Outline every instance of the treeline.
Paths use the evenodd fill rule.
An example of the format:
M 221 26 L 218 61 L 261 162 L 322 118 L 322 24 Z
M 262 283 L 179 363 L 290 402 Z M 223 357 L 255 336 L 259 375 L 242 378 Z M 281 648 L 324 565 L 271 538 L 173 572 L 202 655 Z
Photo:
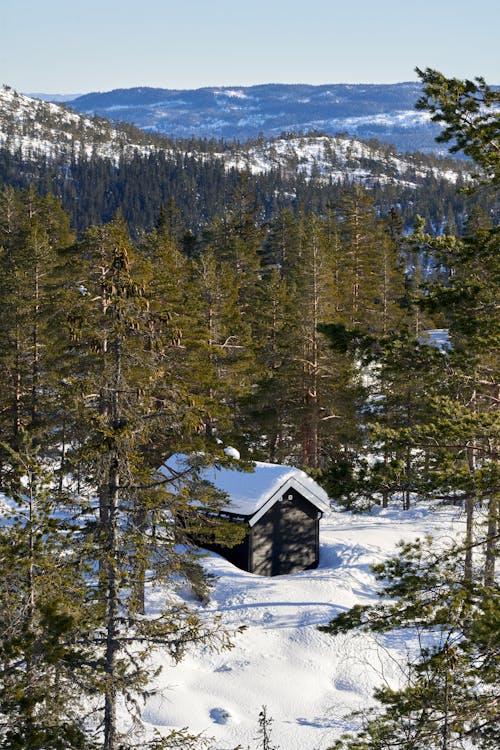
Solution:
M 427 329 L 451 327 L 450 310 L 425 301 L 433 285 L 449 284 L 452 265 L 439 248 L 456 235 L 442 235 L 434 241 L 420 218 L 412 235 L 406 235 L 401 217 L 395 210 L 381 219 L 371 195 L 352 185 L 320 213 L 284 209 L 272 220 L 263 224 L 251 181 L 237 184 L 223 211 L 196 234 L 190 231 L 173 200 L 159 210 L 153 230 L 133 240 L 121 212 L 106 224 L 95 224 L 77 240 L 68 215 L 53 196 L 5 188 L 0 197 L 0 245 L 1 367 L 4 381 L 0 429 L 3 443 L 19 451 L 21 434 L 33 433 L 32 440 L 58 462 L 61 477 L 78 467 L 69 462 L 70 445 L 76 457 L 74 432 L 79 433 L 81 370 L 100 345 L 95 326 L 87 329 L 82 324 L 98 314 L 99 325 L 106 325 L 107 301 L 101 301 L 101 310 L 91 311 L 112 267 L 117 238 L 126 246 L 130 283 L 139 290 L 137 320 L 144 319 L 143 346 L 146 353 L 163 343 L 153 372 L 137 370 L 137 392 L 146 388 L 139 375 L 155 380 L 156 367 L 174 393 L 184 394 L 186 414 L 200 440 L 217 438 L 236 443 L 245 457 L 296 464 L 320 473 L 334 496 L 351 503 L 362 485 L 367 498 L 371 491 L 367 476 L 377 473 L 364 463 L 367 426 L 375 415 L 389 427 L 416 424 L 441 354 L 436 348 L 414 344 L 424 342 Z M 396 461 L 383 493 L 385 501 L 405 488 L 408 506 L 415 474 L 422 478 L 428 460 L 384 449 L 384 472 Z M 185 447 L 186 430 L 175 418 L 176 433 L 166 419 L 164 439 L 140 447 L 156 464 L 170 452 Z M 495 230 L 488 215 L 472 208 L 462 239 Z M 66 415 L 59 405 L 74 400 L 76 412 Z M 420 359 L 421 372 L 407 375 Z M 373 356 L 377 367 L 368 364 Z
M 239 442 L 247 456 L 293 461 L 312 468 L 325 467 L 331 457 L 331 445 L 340 443 L 346 423 L 356 422 L 354 400 L 348 416 L 344 389 L 339 382 L 348 365 L 334 354 L 317 326 L 337 320 L 346 324 L 364 325 L 373 333 L 387 333 L 397 327 L 409 304 L 407 269 L 411 258 L 413 280 L 420 273 L 421 255 L 407 247 L 395 212 L 389 221 L 380 220 L 370 197 L 357 188 L 346 190 L 337 207 L 330 207 L 325 217 L 284 209 L 274 221 L 264 226 L 258 221 L 258 203 L 249 185 L 236 187 L 223 215 L 215 217 L 199 235 L 190 233 L 173 201 L 158 213 L 155 229 L 133 242 L 121 213 L 106 224 L 92 226 L 76 241 L 68 216 L 54 197 L 37 195 L 33 188 L 24 192 L 6 188 L 0 196 L 2 343 L 1 362 L 6 384 L 2 394 L 2 433 L 4 442 L 18 451 L 20 436 L 28 431 L 50 456 L 56 451 L 67 457 L 67 445 L 74 445 L 70 417 L 65 418 L 65 440 L 61 440 L 59 402 L 67 402 L 69 383 L 79 384 L 83 375 L 77 374 L 98 345 L 96 327 L 82 329 L 83 321 L 90 321 L 99 283 L 104 284 L 118 241 L 126 246 L 130 283 L 139 289 L 137 318 L 147 320 L 147 351 L 156 349 L 158 337 L 165 343 L 158 365 L 170 387 L 194 399 L 190 419 L 197 421 L 196 431 L 209 437 L 218 434 Z M 164 445 L 158 457 L 176 448 L 175 440 Z M 100 323 L 106 323 L 106 302 L 101 302 Z

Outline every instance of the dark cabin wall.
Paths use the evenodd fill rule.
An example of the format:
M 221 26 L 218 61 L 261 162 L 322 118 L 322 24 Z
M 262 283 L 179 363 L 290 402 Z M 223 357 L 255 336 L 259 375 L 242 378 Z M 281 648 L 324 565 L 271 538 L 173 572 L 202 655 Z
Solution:
M 299 493 L 290 489 L 251 527 L 242 542 L 231 548 L 207 543 L 206 539 L 202 542 L 202 546 L 221 555 L 240 569 L 264 576 L 270 576 L 286 574 L 317 567 L 319 560 L 319 521 L 321 513 Z
M 279 527 L 279 508 L 280 502 L 274 504 L 250 530 L 250 571 L 256 574 L 266 576 L 272 576 L 275 565 L 274 558 L 274 550 L 276 531 Z
M 242 570 L 250 571 L 250 554 L 249 550 L 250 544 L 250 530 L 248 527 L 247 533 L 243 540 L 239 543 L 230 548 L 219 544 L 209 544 L 204 541 L 202 545 L 204 548 L 217 553 Z
M 306 569 L 317 567 L 319 560 L 319 518 L 321 513 L 295 490 L 288 490 L 284 495 L 252 528 L 250 534 L 250 542 L 251 572 L 261 575 L 277 575 L 291 573 Z

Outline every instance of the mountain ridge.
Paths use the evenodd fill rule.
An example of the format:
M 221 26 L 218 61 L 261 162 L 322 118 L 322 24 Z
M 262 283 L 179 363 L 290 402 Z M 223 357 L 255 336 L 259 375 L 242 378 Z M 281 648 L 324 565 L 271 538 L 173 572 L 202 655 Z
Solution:
M 303 133 L 320 131 L 328 135 L 343 133 L 364 140 L 376 138 L 382 142 L 393 144 L 401 151 L 421 151 L 425 153 L 445 153 L 445 149 L 434 141 L 440 128 L 431 122 L 429 113 L 415 111 L 415 104 L 423 91 L 419 82 L 403 82 L 394 84 L 290 84 L 268 83 L 249 86 L 214 86 L 195 89 L 169 89 L 147 86 L 115 89 L 107 92 L 91 92 L 66 101 L 76 111 L 131 123 L 143 129 L 174 138 L 220 138 L 239 141 L 259 136 L 272 137 L 291 131 Z
M 224 211 L 224 196 L 232 194 L 242 180 L 249 179 L 263 218 L 267 220 L 283 206 L 301 205 L 307 210 L 321 210 L 347 186 L 356 183 L 371 191 L 381 212 L 397 205 L 407 226 L 411 226 L 416 212 L 426 217 L 436 232 L 452 213 L 457 223 L 462 222 L 462 205 L 455 188 L 471 181 L 471 164 L 466 160 L 421 153 L 400 153 L 396 148 L 375 140 L 367 141 L 351 138 L 345 133 L 336 137 L 312 131 L 308 134 L 288 133 L 272 138 L 257 137 L 244 142 L 209 139 L 169 139 L 156 132 L 140 129 L 134 125 L 79 113 L 68 107 L 27 97 L 5 86 L 0 91 L 0 183 L 19 186 L 38 185 L 39 189 L 52 191 L 60 198 L 78 232 L 82 231 L 92 222 L 109 220 L 118 209 L 122 208 L 133 231 L 152 227 L 162 206 L 173 198 L 190 229 L 196 232 L 215 215 Z M 433 209 L 429 203 L 432 194 L 436 205 Z
M 69 159 L 93 154 L 114 160 L 139 154 L 146 155 L 159 151 L 172 156 L 179 151 L 197 158 L 214 158 L 224 163 L 227 168 L 256 174 L 277 170 L 323 180 L 350 180 L 365 183 L 370 177 L 382 183 L 402 181 L 407 184 L 409 172 L 414 173 L 411 182 L 420 182 L 427 174 L 432 173 L 454 183 L 468 172 L 466 164 L 457 160 L 398 153 L 395 148 L 376 141 L 368 142 L 349 137 L 346 133 L 334 136 L 323 133 L 298 134 L 291 132 L 268 138 L 261 136 L 242 143 L 223 144 L 176 142 L 158 133 L 142 129 L 132 124 L 114 121 L 95 114 L 80 113 L 64 105 L 31 98 L 5 86 L 0 92 L 0 146 L 17 149 L 30 159 L 42 154 L 49 158 L 65 156 Z

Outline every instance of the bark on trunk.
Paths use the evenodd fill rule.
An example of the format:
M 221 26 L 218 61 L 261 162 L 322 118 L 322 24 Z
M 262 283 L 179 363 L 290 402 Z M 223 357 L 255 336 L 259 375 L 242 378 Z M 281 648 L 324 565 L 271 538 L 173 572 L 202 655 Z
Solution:
M 486 553 L 484 573 L 484 581 L 485 585 L 490 586 L 494 584 L 495 578 L 495 564 L 497 552 L 498 519 L 499 509 L 499 497 L 496 495 L 490 499 L 488 510 L 488 521 L 487 532 Z
M 116 750 L 116 700 L 117 696 L 116 683 L 116 677 L 117 657 L 119 648 L 118 633 L 118 609 L 119 601 L 117 575 L 118 541 L 117 527 L 118 517 L 119 475 L 118 458 L 114 456 L 109 476 L 108 513 L 106 571 L 107 575 L 106 628 L 105 669 L 106 676 L 105 691 L 104 724 L 104 750 Z

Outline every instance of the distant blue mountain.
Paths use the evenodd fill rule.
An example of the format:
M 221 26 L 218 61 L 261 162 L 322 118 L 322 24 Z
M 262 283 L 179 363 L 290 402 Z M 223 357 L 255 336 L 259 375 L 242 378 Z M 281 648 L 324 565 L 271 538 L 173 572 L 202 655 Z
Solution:
M 318 131 L 329 134 L 346 133 L 366 140 L 374 138 L 386 143 L 392 143 L 403 151 L 444 152 L 443 147 L 436 144 L 434 139 L 440 129 L 430 122 L 427 114 L 415 111 L 415 104 L 421 93 L 421 85 L 417 81 L 392 84 L 343 84 L 317 85 L 268 84 L 246 87 L 211 87 L 192 90 L 178 90 L 142 87 L 86 94 L 67 101 L 70 107 L 82 113 L 96 114 L 109 119 L 132 123 L 141 128 L 177 138 L 196 137 L 235 140 L 244 140 L 262 135 L 268 137 L 291 131 L 304 133 Z
M 25 94 L 28 95 L 27 96 L 43 100 L 44 101 L 56 103 L 68 103 L 72 101 L 76 98 L 82 96 L 82 93 L 70 94 L 51 94 L 35 92 Z

